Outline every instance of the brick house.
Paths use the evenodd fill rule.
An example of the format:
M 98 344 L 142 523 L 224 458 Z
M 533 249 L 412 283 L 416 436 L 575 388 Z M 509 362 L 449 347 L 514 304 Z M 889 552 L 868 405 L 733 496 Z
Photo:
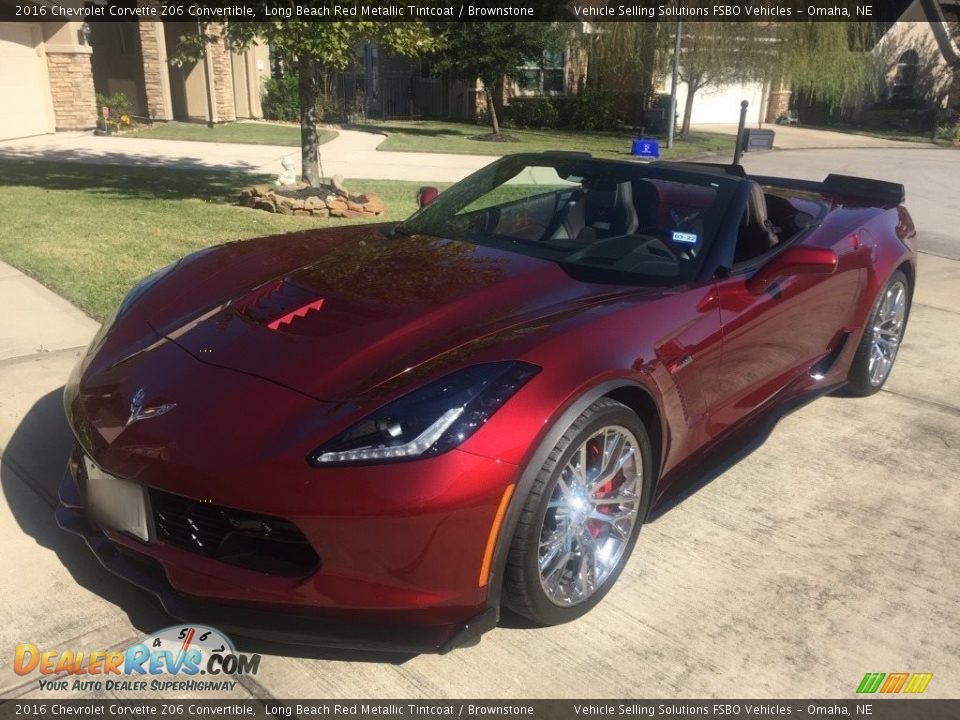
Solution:
M 799 94 L 792 95 L 788 81 L 771 97 L 771 104 L 776 100 L 777 106 L 769 112 L 767 119 L 772 121 L 788 107 L 795 107 L 804 121 L 818 123 L 840 120 L 866 123 L 871 111 L 902 108 L 904 119 L 910 115 L 909 108 L 928 108 L 932 119 L 934 109 L 960 108 L 960 0 L 910 0 L 894 20 L 878 24 L 878 40 L 869 52 L 879 74 L 876 90 L 845 107 L 835 108 Z
M 486 98 L 482 82 L 478 78 L 471 81 L 456 80 L 437 74 L 428 58 L 413 58 L 396 55 L 377 43 L 366 43 L 359 50 L 357 60 L 350 69 L 335 74 L 335 91 L 338 101 L 350 116 L 361 110 L 371 117 L 395 119 L 444 119 L 474 121 L 480 118 L 486 110 Z M 515 96 L 555 96 L 576 94 L 582 86 L 586 72 L 586 53 L 580 48 L 572 46 L 562 51 L 546 53 L 543 60 L 518 68 L 519 80 L 505 78 L 495 102 L 500 110 Z
M 872 53 L 879 62 L 884 77 L 878 100 L 892 101 L 908 99 L 927 100 L 943 107 L 960 107 L 960 0 L 913 0 L 898 20 L 888 25 Z
M 131 98 L 133 115 L 154 120 L 190 120 L 216 122 L 262 117 L 260 97 L 262 79 L 270 74 L 267 46 L 255 46 L 242 54 L 231 52 L 222 39 L 209 43 L 203 61 L 176 66 L 168 62 L 181 36 L 196 31 L 196 24 L 152 21 L 95 23 L 44 21 L 0 24 L 0 140 L 66 130 L 91 129 L 97 124 L 96 93 L 112 94 L 121 90 Z M 8 0 L 0 0 L 4 10 L 13 4 Z

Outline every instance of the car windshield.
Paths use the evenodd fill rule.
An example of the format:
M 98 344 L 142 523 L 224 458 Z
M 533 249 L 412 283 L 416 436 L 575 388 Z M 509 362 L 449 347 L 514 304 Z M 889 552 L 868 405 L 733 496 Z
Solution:
M 737 180 L 718 172 L 694 172 L 681 167 L 598 160 L 573 154 L 511 155 L 486 167 L 446 190 L 396 229 L 403 235 L 425 234 L 503 249 L 556 262 L 570 273 L 591 282 L 623 284 L 670 285 L 693 281 L 714 239 Z

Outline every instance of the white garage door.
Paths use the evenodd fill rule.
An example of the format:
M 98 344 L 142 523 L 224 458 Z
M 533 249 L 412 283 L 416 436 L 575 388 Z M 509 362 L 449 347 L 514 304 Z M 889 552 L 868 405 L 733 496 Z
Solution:
M 742 100 L 748 100 L 748 122 L 754 122 L 759 119 L 763 111 L 763 83 L 729 84 L 721 88 L 706 88 L 696 92 L 691 119 L 693 124 L 734 124 L 738 123 Z M 678 111 L 682 118 L 687 85 L 681 84 L 678 89 Z
M 31 24 L 9 23 L 0 23 L 0 140 L 54 132 L 49 86 L 45 65 L 45 58 L 38 48 L 41 38 L 39 27 Z

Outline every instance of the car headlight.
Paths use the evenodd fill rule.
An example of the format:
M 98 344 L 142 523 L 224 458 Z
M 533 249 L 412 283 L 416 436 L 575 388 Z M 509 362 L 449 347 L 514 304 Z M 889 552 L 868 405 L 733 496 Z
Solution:
M 340 434 L 313 452 L 308 459 L 311 465 L 318 467 L 340 464 L 360 464 L 396 461 L 434 456 L 458 446 L 473 434 L 511 397 L 541 369 L 536 366 L 521 362 L 497 362 L 473 366 L 439 379 L 388 404 Z

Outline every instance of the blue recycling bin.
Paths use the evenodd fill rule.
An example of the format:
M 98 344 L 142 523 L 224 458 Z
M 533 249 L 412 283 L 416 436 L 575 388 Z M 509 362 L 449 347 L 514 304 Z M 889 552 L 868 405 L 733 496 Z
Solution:
M 660 154 L 658 139 L 639 137 L 633 140 L 631 150 L 631 155 L 635 157 L 659 158 Z

